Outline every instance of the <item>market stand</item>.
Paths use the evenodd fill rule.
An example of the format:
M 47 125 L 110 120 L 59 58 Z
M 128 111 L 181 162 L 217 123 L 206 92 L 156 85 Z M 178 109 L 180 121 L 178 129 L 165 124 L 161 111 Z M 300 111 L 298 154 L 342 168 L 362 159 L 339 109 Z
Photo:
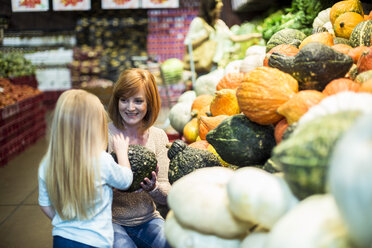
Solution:
M 203 161 L 199 160 L 190 166 L 186 160 L 171 167 L 170 171 L 177 171 L 175 167 L 188 166 L 195 167 L 184 174 L 177 174 L 178 179 L 174 184 L 169 196 L 170 214 L 166 221 L 167 238 L 176 248 L 186 242 L 194 242 L 194 248 L 211 242 L 218 247 L 320 247 L 326 242 L 352 247 L 370 247 L 368 228 L 364 228 L 351 217 L 345 198 L 354 196 L 337 190 L 346 175 L 339 176 L 335 171 L 343 171 L 340 160 L 334 160 L 333 150 L 339 140 L 350 130 L 351 135 L 357 135 L 356 130 L 352 128 L 361 114 L 366 116 L 357 126 L 366 128 L 364 134 L 369 138 L 371 121 L 368 117 L 371 111 L 371 69 L 370 65 L 371 41 L 371 5 L 349 0 L 350 6 L 337 9 L 345 12 L 332 16 L 332 9 L 339 1 L 310 14 L 301 4 L 273 12 L 259 24 L 253 21 L 234 28 L 236 33 L 251 28 L 249 32 L 262 31 L 264 39 L 244 46 L 232 46 L 232 52 L 222 61 L 219 69 L 197 79 L 187 92 L 185 86 L 170 100 L 169 89 L 176 89 L 178 84 L 166 85 L 165 91 L 159 90 L 170 107 L 170 124 L 187 143 L 176 142 L 175 149 L 185 147 L 209 151 L 208 156 L 214 155 L 222 166 L 201 169 Z M 103 54 L 103 50 L 89 50 L 84 54 L 82 46 L 80 51 L 75 49 L 73 59 L 79 63 L 69 65 L 69 70 L 79 72 L 79 79 L 74 82 L 71 87 L 89 87 L 80 75 L 89 76 L 89 83 L 94 79 L 99 67 L 94 60 Z M 152 67 L 160 82 L 165 82 L 165 75 L 170 71 L 160 71 L 162 63 L 170 59 L 180 59 L 181 49 L 166 49 L 164 36 L 153 42 L 146 41 L 154 55 L 164 52 L 157 66 Z M 111 67 L 126 65 L 120 56 L 129 56 L 123 51 L 114 51 L 115 43 L 102 41 L 111 51 L 105 52 Z M 89 23 L 95 24 L 95 20 L 83 19 L 81 23 L 84 35 L 80 39 L 89 42 L 99 42 L 88 35 Z M 343 144 L 345 150 L 339 151 L 338 156 L 356 160 L 356 168 L 362 164 L 353 154 L 347 153 L 347 145 Z M 180 15 L 177 11 L 152 12 L 151 18 L 159 23 L 158 14 L 167 14 L 169 18 Z M 153 25 L 148 26 L 155 33 L 166 30 L 172 22 L 164 21 L 164 29 Z M 349 11 L 358 16 L 353 19 L 344 17 L 344 22 L 336 19 Z M 332 228 L 323 227 L 322 223 L 331 223 L 338 227 L 339 235 L 335 235 Z M 195 109 L 195 100 L 204 95 L 210 96 Z M 358 186 L 358 182 L 351 179 L 344 184 L 351 188 Z M 353 193 L 363 198 L 370 195 L 367 190 Z M 361 178 L 368 173 L 349 168 Z M 354 198 L 360 210 L 369 208 Z M 305 226 L 312 221 L 305 216 L 313 216 L 317 223 Z M 354 139 L 363 143 L 362 136 L 350 136 Z M 208 203 L 208 214 L 200 211 Z M 91 62 L 87 67 L 81 66 L 85 60 Z M 180 47 L 180 41 L 168 43 Z M 145 64 L 138 63 L 134 66 L 148 66 L 147 59 Z M 130 60 L 130 67 L 135 62 L 146 60 Z M 362 228 L 354 231 L 350 226 Z M 300 226 L 303 232 L 295 233 Z M 332 188 L 327 188 L 328 179 Z M 196 213 L 187 217 L 188 212 Z M 96 28 L 92 28 L 97 38 Z M 328 174 L 330 166 L 334 169 Z M 260 240 L 261 246 L 254 242 Z M 12 112 L 11 108 L 3 113 Z M 94 49 L 100 46 L 94 44 Z

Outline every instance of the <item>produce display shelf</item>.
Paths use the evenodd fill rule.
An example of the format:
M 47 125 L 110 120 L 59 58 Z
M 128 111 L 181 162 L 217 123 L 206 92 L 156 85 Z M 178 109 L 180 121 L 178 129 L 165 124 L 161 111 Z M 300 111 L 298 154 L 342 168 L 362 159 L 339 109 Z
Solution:
M 7 119 L 19 113 L 24 112 L 30 108 L 34 108 L 37 104 L 42 102 L 43 98 L 43 93 L 41 93 L 34 96 L 27 98 L 16 103 L 5 107 L 4 108 L 0 108 L 0 123 L 1 123 Z
M 38 86 L 38 82 L 35 75 L 30 75 L 28 76 L 24 76 L 9 78 L 11 82 L 12 83 L 16 85 L 26 85 L 30 86 L 34 88 L 37 88 Z
M 25 150 L 29 145 L 33 144 L 40 138 L 45 135 L 46 129 L 46 123 L 44 117 L 43 119 L 39 121 L 36 125 L 34 125 L 23 133 L 13 139 L 5 145 L 1 145 L 0 150 L 0 166 L 4 166 L 8 161 L 18 154 Z
M 43 102 L 44 106 L 49 110 L 54 109 L 56 103 L 59 97 L 65 90 L 55 90 L 51 91 L 44 91 L 44 95 Z
M 4 145 L 15 137 L 21 135 L 26 130 L 30 128 L 34 125 L 38 124 L 38 122 L 42 122 L 45 117 L 46 109 L 42 106 L 29 111 L 27 111 L 21 115 L 17 118 L 11 120 L 5 124 L 0 126 L 0 146 Z

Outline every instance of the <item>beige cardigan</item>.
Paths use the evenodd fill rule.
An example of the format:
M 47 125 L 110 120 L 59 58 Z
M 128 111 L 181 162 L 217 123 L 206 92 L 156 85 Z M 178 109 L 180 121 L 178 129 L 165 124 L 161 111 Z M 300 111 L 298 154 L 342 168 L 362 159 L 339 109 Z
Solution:
M 168 176 L 169 160 L 167 156 L 167 151 L 166 144 L 170 142 L 165 132 L 161 129 L 154 127 L 150 127 L 148 140 L 145 146 L 149 149 L 154 152 L 158 161 L 159 168 L 158 177 L 158 187 L 148 193 L 144 191 L 140 192 L 134 192 L 130 193 L 121 191 L 114 189 L 113 192 L 113 199 L 112 210 L 113 222 L 125 226 L 136 226 L 144 223 L 154 218 L 162 218 L 159 212 L 156 208 L 157 205 L 163 207 L 167 205 L 167 196 L 171 186 L 168 180 Z M 110 153 L 112 150 L 111 140 L 113 124 L 109 123 L 109 145 L 108 149 Z

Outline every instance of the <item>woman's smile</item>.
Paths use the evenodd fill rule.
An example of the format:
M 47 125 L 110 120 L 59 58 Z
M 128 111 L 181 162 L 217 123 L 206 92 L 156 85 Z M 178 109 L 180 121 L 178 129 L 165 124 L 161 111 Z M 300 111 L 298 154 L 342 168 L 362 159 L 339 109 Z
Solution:
M 120 98 L 118 103 L 119 111 L 124 123 L 124 126 L 135 126 L 140 125 L 147 112 L 147 103 L 145 95 L 143 89 L 140 89 L 137 93 L 132 96 L 128 98 L 123 98 L 125 97 Z

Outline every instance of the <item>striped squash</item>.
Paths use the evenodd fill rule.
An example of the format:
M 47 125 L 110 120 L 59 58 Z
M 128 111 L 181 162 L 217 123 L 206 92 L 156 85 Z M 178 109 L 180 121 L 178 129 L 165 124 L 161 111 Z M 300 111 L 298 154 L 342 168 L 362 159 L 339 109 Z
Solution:
M 358 24 L 353 30 L 350 36 L 350 41 L 353 47 L 361 46 L 362 45 L 367 46 L 371 46 L 372 25 L 372 20 L 366 20 L 368 21 L 363 21 Z

